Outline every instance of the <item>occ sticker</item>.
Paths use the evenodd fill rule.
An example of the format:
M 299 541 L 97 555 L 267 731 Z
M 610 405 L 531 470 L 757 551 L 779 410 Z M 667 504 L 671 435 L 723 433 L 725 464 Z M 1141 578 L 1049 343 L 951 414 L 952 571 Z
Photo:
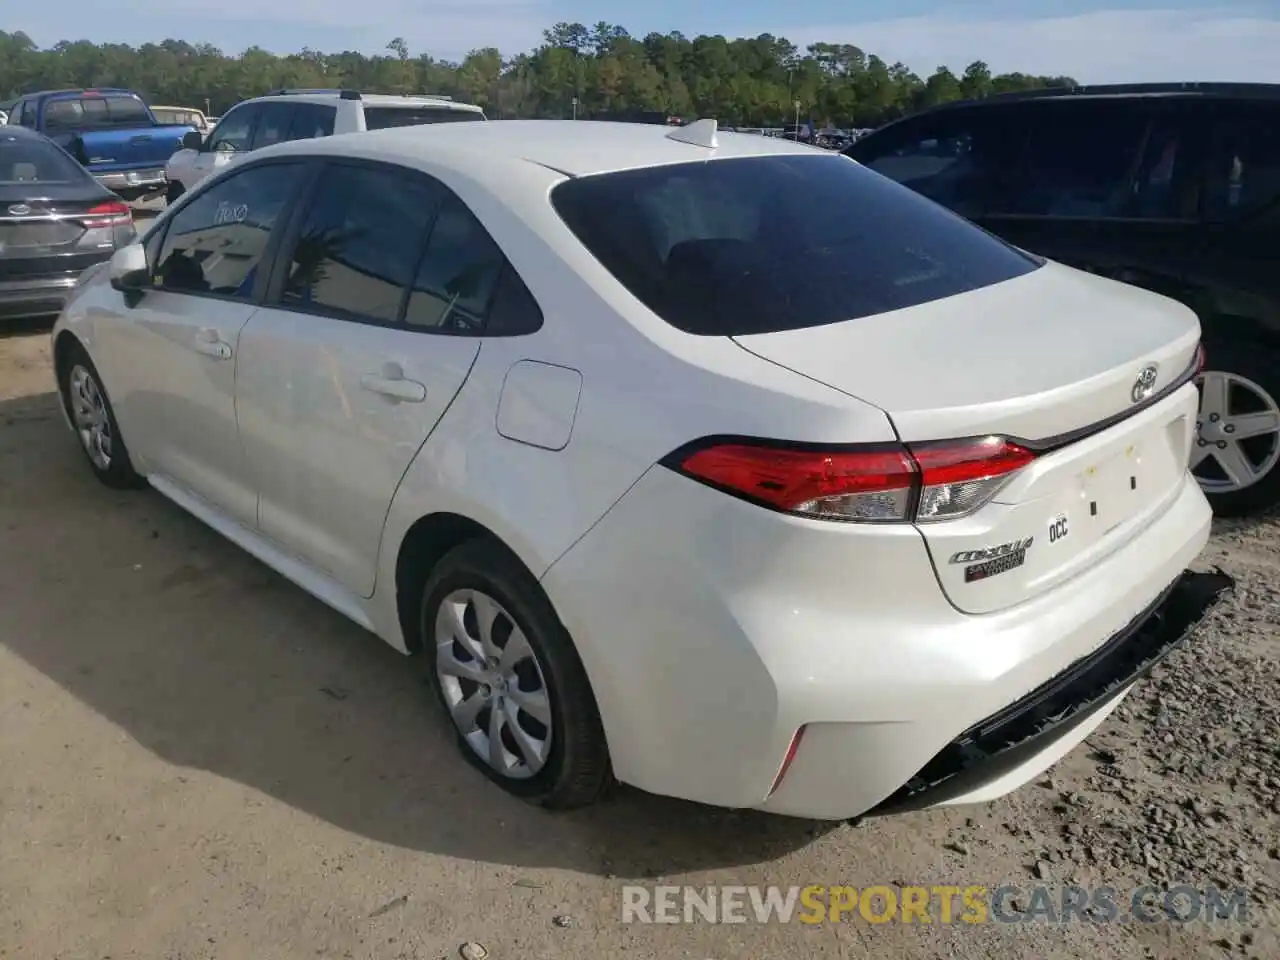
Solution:
M 1058 542 L 1067 537 L 1069 531 L 1067 514 L 1060 514 L 1049 523 L 1048 530 L 1048 539 L 1051 544 Z

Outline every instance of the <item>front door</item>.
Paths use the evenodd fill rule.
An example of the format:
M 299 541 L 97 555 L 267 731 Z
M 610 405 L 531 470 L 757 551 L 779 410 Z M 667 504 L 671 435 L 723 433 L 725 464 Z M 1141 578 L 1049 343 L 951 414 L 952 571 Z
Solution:
M 255 522 L 257 494 L 247 469 L 239 439 L 235 406 L 235 383 L 241 332 L 255 311 L 265 279 L 260 272 L 273 233 L 303 177 L 303 163 L 274 163 L 246 169 L 191 200 L 171 217 L 155 258 L 153 287 L 131 307 L 122 300 L 123 322 L 112 347 L 113 369 L 121 376 L 123 415 L 149 473 L 160 474 L 247 525 Z
M 385 516 L 402 477 L 464 383 L 480 348 L 481 323 L 503 262 L 500 252 L 462 203 L 437 182 L 397 166 L 334 162 L 321 174 L 293 236 L 285 242 L 268 304 L 253 317 L 241 336 L 237 391 L 242 442 L 260 493 L 258 519 L 261 532 L 358 595 L 371 596 Z
M 221 120 L 192 161 L 193 175 L 185 186 L 189 189 L 202 180 L 244 157 L 250 150 L 258 116 L 261 108 L 259 104 L 247 104 L 231 109 Z

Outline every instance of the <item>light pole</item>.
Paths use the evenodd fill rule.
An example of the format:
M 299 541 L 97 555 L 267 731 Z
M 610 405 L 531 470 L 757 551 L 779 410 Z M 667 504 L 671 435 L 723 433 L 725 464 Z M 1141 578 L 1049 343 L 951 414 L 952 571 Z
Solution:
M 576 96 L 572 98 L 572 118 L 576 121 L 577 110 L 579 102 L 578 98 Z
M 794 101 L 795 115 L 795 134 L 797 139 L 799 139 L 800 117 L 801 101 L 797 99 Z

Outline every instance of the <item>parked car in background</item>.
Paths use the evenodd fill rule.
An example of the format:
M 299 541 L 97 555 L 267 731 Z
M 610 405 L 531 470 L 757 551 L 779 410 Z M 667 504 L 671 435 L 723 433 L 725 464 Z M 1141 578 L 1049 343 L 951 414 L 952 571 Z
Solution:
M 8 114 L 5 110 L 0 110 L 0 126 L 8 124 Z
M 22 95 L 16 105 L 10 121 L 46 134 L 86 167 L 101 184 L 127 200 L 164 192 L 165 184 L 164 165 L 173 152 L 181 146 L 185 134 L 195 129 L 187 124 L 167 125 L 158 121 L 141 98 L 132 91 L 115 88 L 46 91 Z
M 201 111 L 195 108 L 157 105 L 152 105 L 150 109 L 153 115 L 160 123 L 179 125 L 187 125 L 192 127 L 202 134 L 207 134 L 212 128 L 210 121 Z
M 482 108 L 440 96 L 365 95 L 351 90 L 284 89 L 238 104 L 220 118 L 216 127 L 202 140 L 191 138 L 170 159 L 165 169 L 169 185 L 166 199 L 172 202 L 214 172 L 240 160 L 257 149 L 280 142 L 394 127 L 458 121 L 486 121 Z
M 1202 399 L 1192 466 L 1217 513 L 1251 515 L 1280 503 L 1280 166 L 1280 84 L 1144 84 L 1035 91 L 947 105 L 895 122 L 855 142 L 845 154 L 970 218 L 1018 246 L 1098 274 L 1163 293 L 1194 308 L 1203 326 L 1210 365 L 1201 378 Z M 1064 343 L 1079 335 L 1079 324 L 1067 321 L 1058 332 Z M 1110 335 L 1120 340 L 1130 333 L 1121 325 Z
M 725 806 L 824 819 L 994 798 L 1037 776 L 1090 734 L 1231 584 L 1226 574 L 1184 572 L 1207 542 L 1212 512 L 1186 467 L 1196 416 L 1200 326 L 1193 311 L 1167 298 L 1030 256 L 848 159 L 776 138 L 718 133 L 714 119 L 683 126 L 516 120 L 398 129 L 275 144 L 199 184 L 78 289 L 54 327 L 53 356 L 63 407 L 95 475 L 112 488 L 148 484 L 347 616 L 419 660 L 461 754 L 507 791 L 552 808 L 590 804 L 616 778 L 650 791 Z
M 82 273 L 89 267 L 109 259 L 116 250 L 135 241 L 135 231 L 129 206 L 99 183 L 56 144 L 40 134 L 16 125 L 0 128 L 0 318 L 56 313 Z

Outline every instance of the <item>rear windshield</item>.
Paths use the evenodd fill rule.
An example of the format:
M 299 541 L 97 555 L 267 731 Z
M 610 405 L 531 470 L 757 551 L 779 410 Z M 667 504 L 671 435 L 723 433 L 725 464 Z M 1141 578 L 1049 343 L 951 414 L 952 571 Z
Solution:
M 406 107 L 372 107 L 366 106 L 365 111 L 366 130 L 371 130 L 427 124 L 466 121 L 482 121 L 486 119 L 482 112 L 441 107 L 420 106 Z
M 146 107 L 139 98 L 128 96 L 108 96 L 104 97 L 61 98 L 47 102 L 44 108 L 44 128 L 49 130 L 94 127 L 149 126 L 150 120 Z
M 86 176 L 84 169 L 62 150 L 51 143 L 26 137 L 5 136 L 0 130 L 0 184 L 31 183 L 72 183 L 82 181 Z
M 552 205 L 581 242 L 629 291 L 669 324 L 691 334 L 729 336 L 801 329 L 909 307 L 1005 281 L 1036 269 L 1040 263 L 927 199 L 839 155 L 738 158 L 666 166 L 584 177 L 561 182 L 552 192 Z

